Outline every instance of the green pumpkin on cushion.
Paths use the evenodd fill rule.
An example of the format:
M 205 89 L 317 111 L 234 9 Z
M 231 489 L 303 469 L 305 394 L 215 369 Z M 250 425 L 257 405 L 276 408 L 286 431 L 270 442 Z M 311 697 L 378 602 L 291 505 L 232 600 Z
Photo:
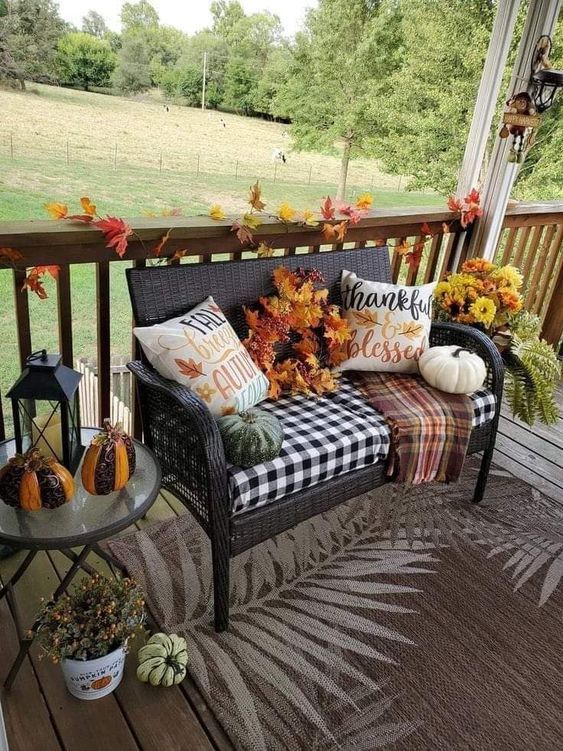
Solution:
M 218 420 L 219 429 L 224 445 L 226 457 L 232 464 L 245 468 L 274 459 L 279 455 L 283 441 L 283 431 L 280 421 L 273 415 L 263 410 L 253 408 L 241 413 L 224 416 Z

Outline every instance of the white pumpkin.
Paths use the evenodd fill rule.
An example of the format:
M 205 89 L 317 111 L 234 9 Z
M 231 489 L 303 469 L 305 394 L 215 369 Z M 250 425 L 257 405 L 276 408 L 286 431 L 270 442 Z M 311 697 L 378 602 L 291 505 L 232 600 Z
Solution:
M 471 394 L 482 386 L 486 377 L 486 365 L 482 358 L 469 350 L 456 345 L 431 347 L 424 351 L 420 357 L 418 363 L 420 373 L 426 382 L 433 387 L 442 391 L 455 394 Z
M 169 634 L 158 633 L 151 636 L 145 646 L 140 648 L 138 655 L 139 665 L 137 669 L 137 676 L 140 681 L 155 685 L 161 685 L 167 687 L 180 683 L 186 676 L 186 666 L 188 659 L 185 639 L 175 634 Z

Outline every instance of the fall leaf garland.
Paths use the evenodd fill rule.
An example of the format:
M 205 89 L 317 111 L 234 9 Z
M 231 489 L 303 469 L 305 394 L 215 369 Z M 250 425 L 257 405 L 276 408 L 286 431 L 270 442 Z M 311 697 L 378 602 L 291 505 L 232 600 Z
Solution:
M 250 333 L 244 343 L 256 365 L 264 372 L 270 383 L 269 397 L 275 399 L 283 392 L 321 395 L 338 389 L 338 375 L 331 370 L 345 358 L 342 345 L 350 339 L 351 334 L 347 321 L 342 318 L 338 306 L 328 303 L 328 289 L 316 289 L 315 285 L 324 281 L 321 274 L 316 270 L 299 269 L 292 271 L 281 265 L 273 271 L 273 282 L 276 292 L 269 296 L 261 297 L 257 305 L 244 309 Z M 293 356 L 278 359 L 280 344 L 291 348 Z
M 241 244 L 254 251 L 258 257 L 271 257 L 275 250 L 263 241 L 254 243 L 254 232 L 263 222 L 264 216 L 288 225 L 293 224 L 311 228 L 321 225 L 320 230 L 325 240 L 330 243 L 343 243 L 349 226 L 357 223 L 367 214 L 373 203 L 373 197 L 368 193 L 361 194 L 353 205 L 335 201 L 328 195 L 317 213 L 309 209 L 298 211 L 286 202 L 281 203 L 276 214 L 265 214 L 266 204 L 262 197 L 262 189 L 258 180 L 249 189 L 248 204 L 250 208 L 231 224 L 230 228 Z M 86 223 L 102 232 L 106 240 L 106 246 L 113 249 L 121 259 L 126 254 L 129 240 L 133 235 L 144 248 L 144 243 L 123 218 L 107 215 L 103 217 L 98 214 L 97 207 L 87 195 L 79 199 L 82 213 L 70 214 L 67 204 L 59 202 L 46 203 L 45 208 L 53 219 Z M 412 243 L 402 240 L 391 247 L 415 271 L 420 264 L 426 245 L 436 234 L 426 222 L 421 226 L 420 236 Z M 457 222 L 462 229 L 466 229 L 476 218 L 482 215 L 479 192 L 473 188 L 462 200 L 449 195 L 447 203 L 449 209 L 458 214 Z M 48 296 L 43 283 L 45 274 L 57 278 L 59 269 L 57 265 L 33 266 L 27 273 L 22 286 L 22 291 L 26 289 L 35 293 L 43 300 Z M 11 266 L 16 270 L 21 269 L 24 256 L 15 248 L 0 248 L 0 266 Z M 146 254 L 162 262 L 162 253 L 173 229 L 169 229 Z M 216 221 L 226 220 L 226 214 L 218 203 L 210 207 L 209 216 Z M 161 216 L 179 216 L 182 212 L 177 208 L 162 211 Z M 178 249 L 170 260 L 178 261 L 186 255 L 187 249 Z M 443 223 L 442 232 L 451 232 L 451 224 Z M 157 212 L 146 212 L 148 216 L 157 217 Z

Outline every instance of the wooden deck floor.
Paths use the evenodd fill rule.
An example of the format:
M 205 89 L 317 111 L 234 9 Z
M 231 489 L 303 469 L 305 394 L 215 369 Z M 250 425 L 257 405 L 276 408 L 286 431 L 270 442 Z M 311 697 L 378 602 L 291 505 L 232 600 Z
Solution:
M 230 749 L 231 745 L 193 683 L 187 680 L 179 687 L 159 690 L 139 683 L 134 676 L 135 658 L 128 658 L 124 682 L 114 694 L 93 702 L 77 701 L 66 692 L 58 667 L 38 658 L 38 650 L 34 648 L 22 668 L 11 691 L 0 694 L 11 751 L 99 751 L 104 748 L 110 751 L 205 751 Z M 554 427 L 537 426 L 532 429 L 512 418 L 507 410 L 503 409 L 495 458 L 496 462 L 551 497 L 563 503 L 563 419 Z M 68 560 L 56 552 L 39 554 L 18 586 L 18 598 L 24 618 L 32 622 L 41 597 L 49 597 L 70 564 Z M 2 681 L 17 651 L 15 625 L 5 600 L 0 605 L 0 677 Z M 179 502 L 163 493 L 138 528 L 176 515 L 184 509 Z M 16 568 L 23 554 L 18 554 L 0 562 L 0 577 L 5 578 Z M 106 563 L 92 556 L 91 562 L 103 572 L 109 573 Z M 559 403 L 563 410 L 563 390 L 559 390 Z

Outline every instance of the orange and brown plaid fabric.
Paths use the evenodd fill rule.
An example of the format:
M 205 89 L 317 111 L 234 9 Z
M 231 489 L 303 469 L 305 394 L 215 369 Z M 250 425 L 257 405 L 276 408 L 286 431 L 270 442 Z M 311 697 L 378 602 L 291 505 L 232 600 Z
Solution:
M 389 457 L 388 474 L 394 476 L 397 482 L 412 484 L 434 481 L 447 483 L 457 481 L 462 470 L 472 428 L 473 407 L 469 396 L 444 393 L 431 387 L 420 376 L 383 373 L 366 373 L 355 372 L 354 380 L 368 402 L 381 413 L 391 428 L 392 439 Z

